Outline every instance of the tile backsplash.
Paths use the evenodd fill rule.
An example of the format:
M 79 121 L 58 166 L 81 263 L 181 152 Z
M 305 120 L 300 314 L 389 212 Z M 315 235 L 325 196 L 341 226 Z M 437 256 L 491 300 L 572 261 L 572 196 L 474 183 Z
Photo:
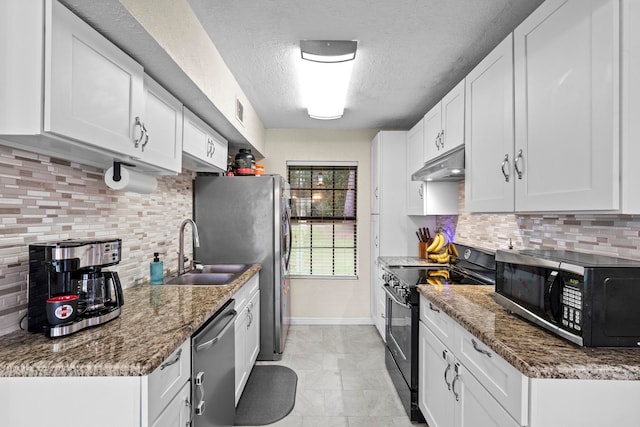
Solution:
M 192 217 L 192 185 L 194 174 L 186 170 L 177 176 L 159 177 L 157 190 L 148 195 L 110 190 L 104 183 L 102 170 L 0 145 L 0 227 L 2 239 L 0 243 L 0 335 L 17 330 L 20 319 L 26 312 L 27 294 L 28 244 L 74 238 L 121 238 L 123 247 L 121 263 L 108 269 L 118 272 L 124 288 L 148 281 L 150 263 L 154 252 L 163 252 L 164 270 L 176 271 L 179 226 L 183 218 Z M 187 237 L 186 246 L 190 245 L 191 239 Z
M 455 240 L 461 243 L 491 249 L 508 248 L 510 239 L 515 249 L 530 248 L 555 248 L 607 255 L 640 260 L 640 216 L 631 215 L 553 214 L 481 214 L 469 213 L 464 210 L 464 181 L 461 181 L 459 191 L 460 216 L 441 216 L 437 218 L 437 227 L 455 229 Z

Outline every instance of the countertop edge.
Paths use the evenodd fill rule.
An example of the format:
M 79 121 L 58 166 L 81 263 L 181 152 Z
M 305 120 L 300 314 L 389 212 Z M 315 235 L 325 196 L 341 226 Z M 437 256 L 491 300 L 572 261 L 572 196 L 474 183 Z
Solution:
M 194 333 L 199 329 L 243 286 L 262 269 L 261 264 L 252 264 L 251 267 L 228 285 L 216 286 L 220 291 L 224 286 L 224 292 L 215 303 L 208 307 L 205 313 L 190 319 L 183 325 L 173 330 L 162 332 L 172 334 L 163 344 L 154 349 L 150 349 L 150 354 L 143 361 L 115 363 L 102 362 L 77 364 L 67 361 L 57 362 L 45 359 L 39 360 L 26 360 L 26 358 L 11 360 L 0 360 L 0 378 L 21 377 L 133 377 L 149 375 L 159 367 L 161 363 L 183 344 Z M 100 329 L 106 333 L 111 322 L 118 322 L 118 317 L 112 321 L 99 328 L 91 328 L 95 330 Z M 148 287 L 153 288 L 173 285 L 154 285 L 144 284 L 133 287 Z M 81 332 L 76 335 L 64 338 L 73 340 L 75 338 L 81 339 Z M 24 337 L 29 337 L 28 332 L 18 331 L 13 334 L 20 334 Z M 56 340 L 47 339 L 50 344 L 55 344 Z M 189 285 L 178 285 L 184 287 Z M 0 337 L 1 342 L 4 337 Z M 109 339 L 108 335 L 105 339 Z

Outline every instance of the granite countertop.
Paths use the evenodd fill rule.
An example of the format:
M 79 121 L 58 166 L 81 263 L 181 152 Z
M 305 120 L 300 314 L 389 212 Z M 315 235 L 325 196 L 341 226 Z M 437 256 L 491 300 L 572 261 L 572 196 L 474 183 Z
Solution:
M 640 380 L 640 349 L 621 349 L 580 347 L 518 317 L 508 312 L 494 301 L 494 286 L 454 285 L 420 285 L 419 292 L 494 351 L 528 377 L 535 378 L 589 379 L 600 380 Z
M 102 326 L 83 330 L 69 336 L 51 339 L 41 334 L 19 331 L 0 337 L 0 376 L 6 377 L 43 376 L 141 376 L 150 374 L 174 351 L 209 319 L 240 288 L 262 268 L 259 264 L 255 264 L 227 286 L 141 285 L 123 290 L 125 303 L 119 317 Z

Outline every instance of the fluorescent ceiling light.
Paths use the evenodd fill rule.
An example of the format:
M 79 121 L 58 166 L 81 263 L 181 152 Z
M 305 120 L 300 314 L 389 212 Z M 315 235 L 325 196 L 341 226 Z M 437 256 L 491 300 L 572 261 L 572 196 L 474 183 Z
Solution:
M 303 99 L 311 118 L 328 120 L 342 118 L 351 75 L 357 42 L 353 41 L 312 41 L 304 40 L 300 42 L 302 61 L 300 69 Z

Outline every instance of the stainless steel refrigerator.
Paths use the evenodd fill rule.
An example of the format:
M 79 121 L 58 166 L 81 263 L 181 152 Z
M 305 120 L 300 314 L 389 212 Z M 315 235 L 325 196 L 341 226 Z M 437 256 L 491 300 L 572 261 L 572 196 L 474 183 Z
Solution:
M 263 266 L 259 274 L 260 288 L 260 350 L 257 360 L 281 360 L 290 321 L 290 290 L 288 276 L 288 264 L 291 244 L 289 191 L 286 181 L 280 175 L 250 176 L 227 176 L 197 175 L 194 185 L 194 219 L 198 227 L 201 247 L 195 249 L 195 259 L 202 263 L 258 263 Z

